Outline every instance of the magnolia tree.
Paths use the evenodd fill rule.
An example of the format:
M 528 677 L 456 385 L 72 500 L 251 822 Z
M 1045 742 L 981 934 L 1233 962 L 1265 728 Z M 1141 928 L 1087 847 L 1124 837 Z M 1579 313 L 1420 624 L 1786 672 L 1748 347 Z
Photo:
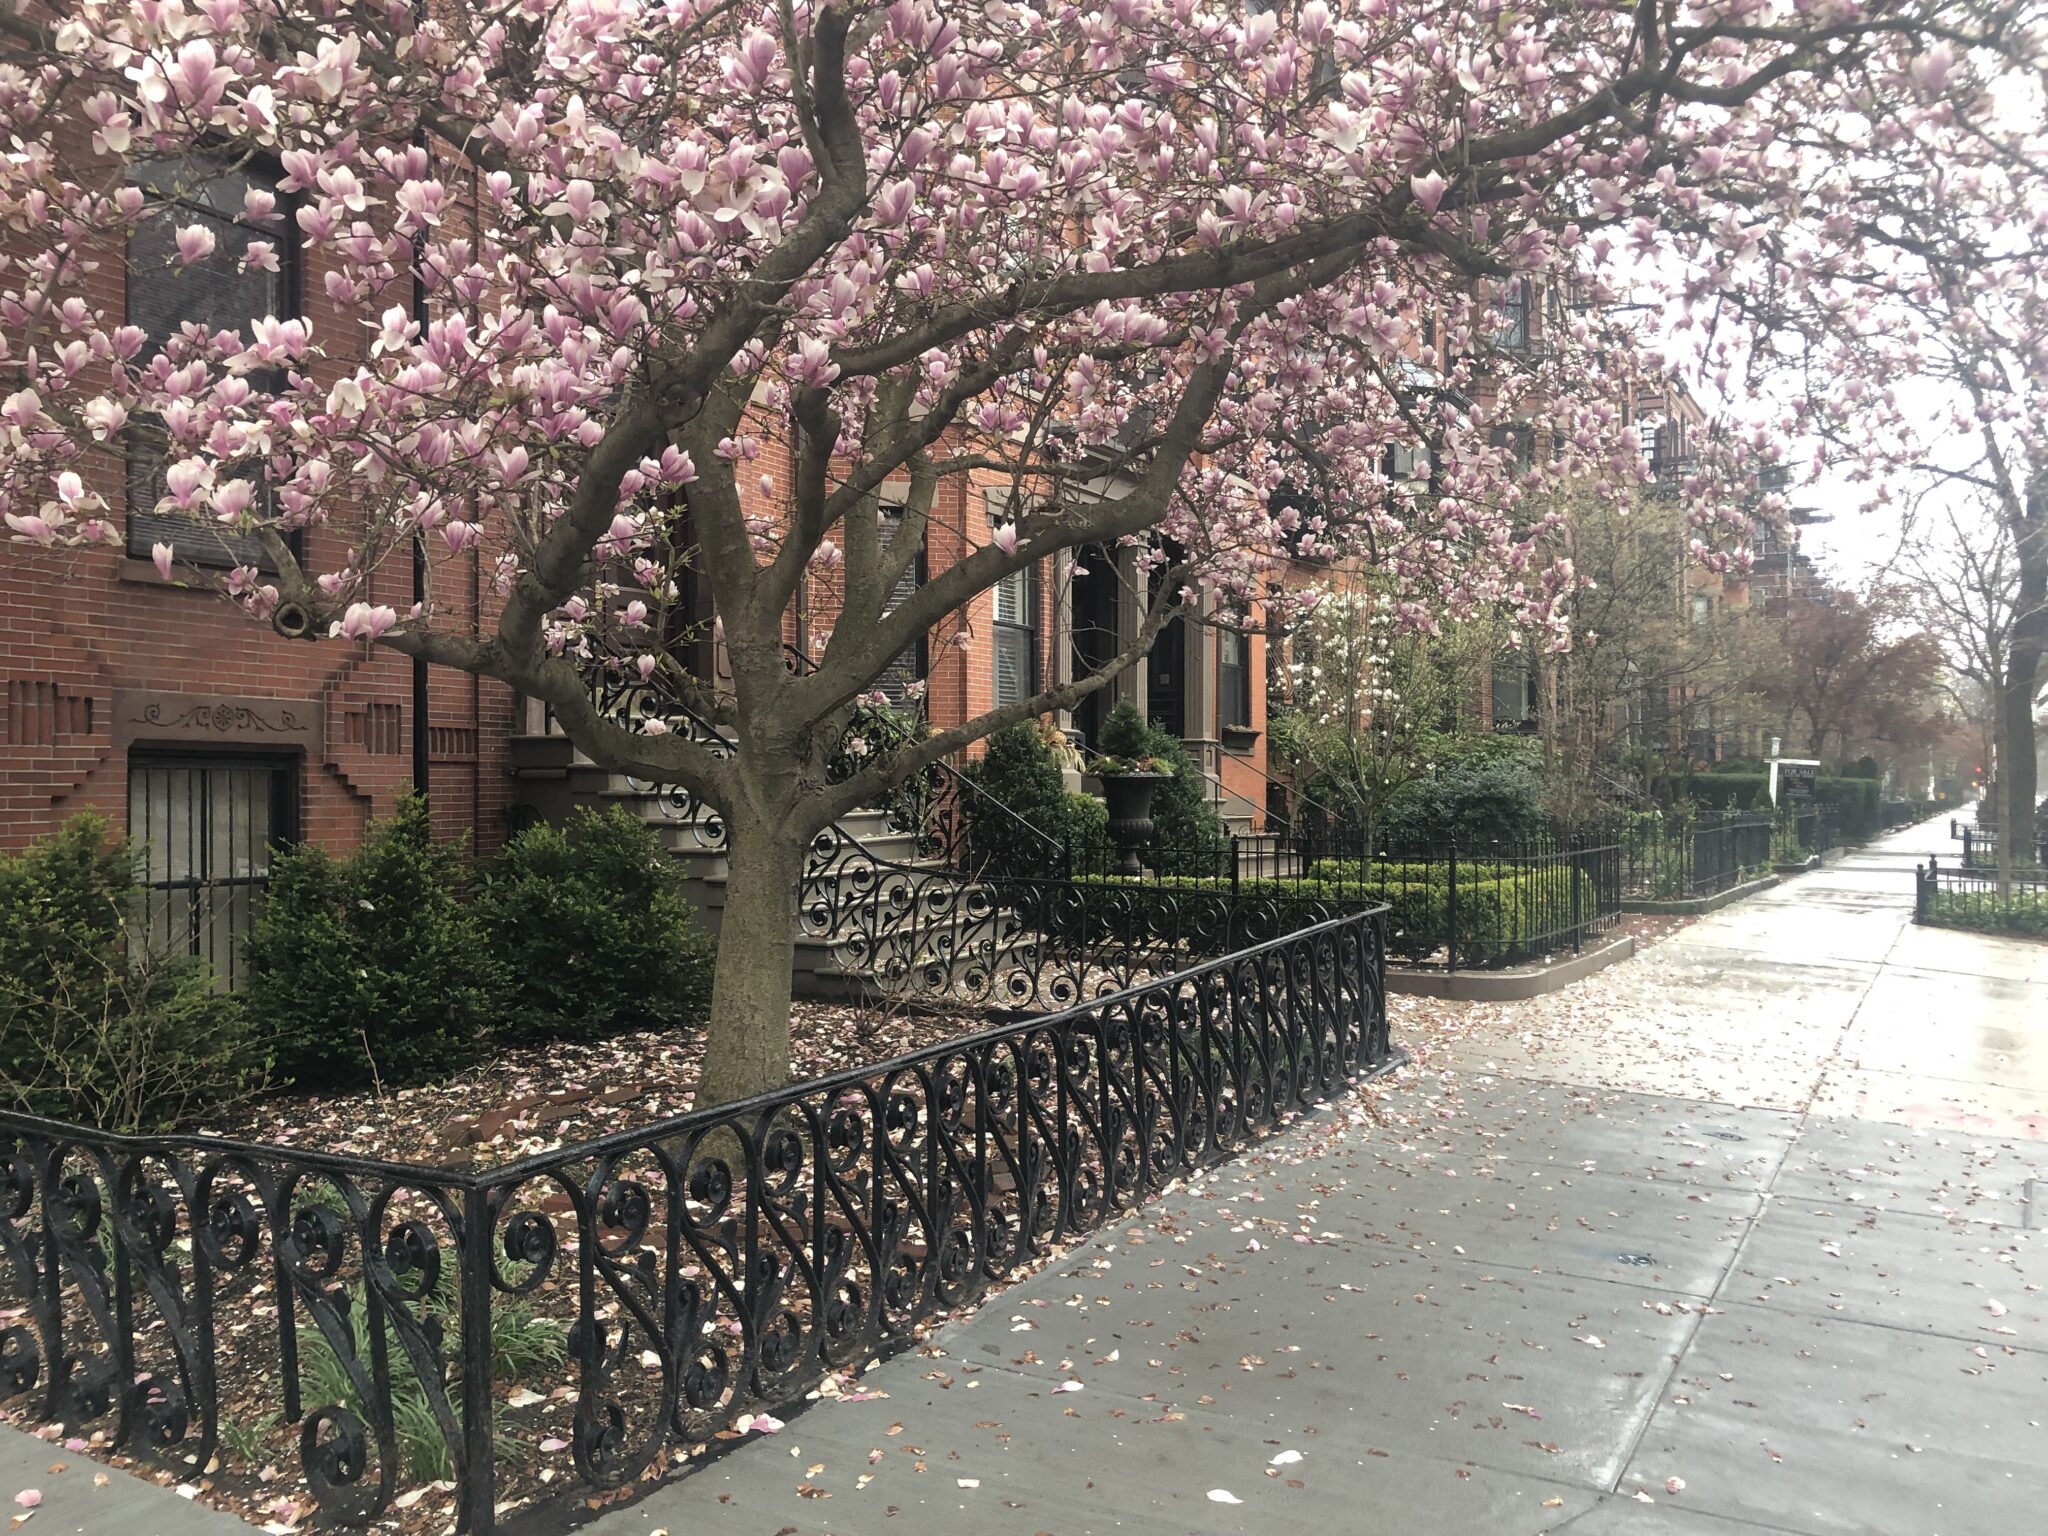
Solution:
M 1285 671 L 1285 700 L 1269 700 L 1275 751 L 1293 774 L 1304 810 L 1331 823 L 1338 834 L 1356 833 L 1368 858 L 1385 811 L 1402 790 L 1431 772 L 1480 683 L 1502 626 L 1482 620 L 1421 626 L 1402 623 L 1399 600 L 1367 583 L 1326 594 L 1296 625 Z
M 194 542 L 223 528 L 266 552 L 218 580 L 226 596 L 291 638 L 387 649 L 502 681 L 539 700 L 597 763 L 689 789 L 723 812 L 733 855 L 703 1092 L 721 1099 L 783 1078 L 796 889 L 812 835 L 906 774 L 1010 721 L 1074 703 L 1133 661 L 1191 594 L 1227 611 L 1257 602 L 1275 550 L 1368 561 L 1409 616 L 1503 610 L 1550 642 L 1572 575 L 1532 556 L 1546 488 L 1624 483 L 1639 473 L 1622 395 L 1673 359 L 1597 322 L 1592 304 L 1650 272 L 1698 273 L 1702 298 L 1756 284 L 1776 251 L 1852 272 L 1875 236 L 1849 174 L 1818 204 L 1805 195 L 1835 150 L 1811 125 L 1879 122 L 1866 152 L 1972 209 L 1989 195 L 1958 172 L 1987 162 L 1978 75 L 2031 69 L 2037 44 L 2004 5 L 1934 0 L 1283 1 L 1262 9 L 1178 0 L 1066 5 L 687 1 L 77 0 L 0 14 L 4 122 L 0 497 L 26 557 L 121 542 L 103 460 L 148 438 L 165 460 L 160 564 L 183 575 Z M 921 637 L 949 635 L 977 596 L 1025 566 L 1097 545 L 1126 546 L 1156 599 L 1107 665 L 896 746 L 836 783 L 826 765 L 862 692 Z M 367 333 L 279 316 L 156 337 L 109 301 L 105 281 L 198 158 L 282 172 L 218 221 L 179 223 L 157 260 L 263 272 L 286 256 Z M 807 574 L 832 570 L 843 609 L 812 670 L 785 667 L 784 622 Z M 703 677 L 675 620 L 685 576 L 710 593 L 727 664 Z M 1527 277 L 1562 303 L 1540 346 L 1524 345 L 1507 299 Z M 1687 489 L 1704 558 L 1737 526 L 1705 471 Z M 653 684 L 673 705 L 620 718 L 594 701 L 605 679 Z M 479 629 L 446 597 L 480 559 L 500 600 Z M 898 601 L 915 552 L 951 526 L 969 546 Z M 425 549 L 424 601 L 408 607 L 379 572 Z M 1008 488 L 986 536 L 962 512 L 964 486 Z M 1426 480 L 1389 478 L 1390 449 L 1430 449 Z M 1314 489 L 1312 515 L 1270 499 L 1281 480 Z M 1540 414 L 1534 440 L 1494 430 Z
M 2025 856 L 2037 792 L 2033 703 L 2048 654 L 2048 199 L 2040 169 L 2048 160 L 2048 96 L 2041 73 L 2011 67 L 2023 55 L 2039 56 L 2048 16 L 2038 4 L 1964 5 L 1925 36 L 1890 91 L 1857 95 L 1843 110 L 1803 122 L 1776 147 L 1774 161 L 1803 157 L 1810 170 L 1793 182 L 1768 169 L 1757 181 L 1764 207 L 1796 194 L 1808 216 L 1784 231 L 1753 215 L 1737 216 L 1754 234 L 1746 257 L 1717 241 L 1718 257 L 1688 285 L 1689 311 L 1704 329 L 1728 322 L 1713 350 L 1725 379 L 1740 363 L 1754 380 L 1792 402 L 1780 425 L 1816 441 L 1815 464 L 1869 482 L 1873 504 L 1894 509 L 1927 502 L 1986 507 L 2008 538 L 2015 618 L 2002 637 L 1995 725 L 2001 769 L 2001 868 Z M 1892 8 L 1868 7 L 1881 26 L 1898 18 Z

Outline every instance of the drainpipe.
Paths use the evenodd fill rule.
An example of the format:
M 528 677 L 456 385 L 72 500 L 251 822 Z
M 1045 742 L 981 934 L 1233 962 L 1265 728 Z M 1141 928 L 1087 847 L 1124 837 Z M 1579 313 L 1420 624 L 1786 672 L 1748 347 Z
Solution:
M 429 794 L 430 758 L 428 664 L 424 657 L 414 656 L 411 662 L 412 777 L 413 790 L 425 799 Z M 412 277 L 411 316 L 423 337 L 428 321 L 428 298 L 422 275 L 426 239 L 424 226 L 412 241 L 413 272 Z M 427 575 L 424 533 L 416 527 L 411 539 L 412 602 L 423 611 L 427 595 Z M 415 127 L 411 143 L 425 156 L 427 149 L 427 135 L 423 125 Z M 415 28 L 423 17 L 424 7 L 415 5 Z

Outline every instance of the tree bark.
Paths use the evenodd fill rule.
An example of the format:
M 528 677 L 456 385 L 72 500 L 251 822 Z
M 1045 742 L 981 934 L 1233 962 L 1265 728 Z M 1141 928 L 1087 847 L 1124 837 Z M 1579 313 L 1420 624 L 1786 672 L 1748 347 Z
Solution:
M 773 820 L 748 812 L 728 820 L 728 880 L 721 922 L 704 1059 L 695 1104 L 704 1106 L 727 1103 L 784 1086 L 790 1071 L 790 1013 L 800 893 L 808 841 L 792 816 Z
M 2032 862 L 2036 829 L 2037 784 L 2034 703 L 2043 656 L 2048 653 L 2048 485 L 2040 474 L 2030 480 L 2014 531 L 2019 578 L 2008 665 L 1999 706 L 2006 752 L 1996 769 L 2010 809 L 2003 812 L 1999 836 L 1999 861 L 2002 884 L 2008 870 Z

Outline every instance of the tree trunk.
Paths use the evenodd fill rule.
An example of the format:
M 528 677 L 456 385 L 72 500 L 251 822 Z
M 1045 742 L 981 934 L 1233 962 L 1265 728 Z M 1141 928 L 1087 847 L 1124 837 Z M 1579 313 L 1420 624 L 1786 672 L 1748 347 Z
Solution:
M 794 817 L 771 822 L 746 814 L 728 819 L 729 873 L 718 944 L 705 1054 L 696 1105 L 707 1106 L 735 1101 L 785 1085 L 790 1070 L 790 1013 L 800 888 L 809 839 L 799 833 Z
M 2014 533 L 2019 582 L 2004 691 L 1998 705 L 2004 728 L 2005 757 L 1998 763 L 1998 776 L 2010 809 L 2003 812 L 1998 845 L 2001 877 L 2009 868 L 2031 863 L 2035 843 L 2037 798 L 2036 745 L 2033 703 L 2044 653 L 2048 653 L 2048 486 L 2038 477 L 2030 482 Z
M 1997 768 L 2000 800 L 1999 861 L 2001 876 L 2033 862 L 2038 792 L 2033 697 L 2041 655 L 2040 648 L 2014 645 L 2013 661 L 1999 706 L 2003 755 Z

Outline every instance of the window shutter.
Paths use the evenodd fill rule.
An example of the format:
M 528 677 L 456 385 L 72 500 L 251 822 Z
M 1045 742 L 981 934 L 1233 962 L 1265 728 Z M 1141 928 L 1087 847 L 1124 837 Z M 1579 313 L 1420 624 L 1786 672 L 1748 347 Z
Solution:
M 1035 683 L 1036 621 L 1036 592 L 1030 568 L 1003 577 L 994 592 L 995 619 L 993 692 L 995 705 L 1010 704 L 1031 696 Z
M 919 642 L 908 646 L 885 665 L 875 682 L 875 687 L 896 704 L 902 704 L 908 698 L 911 687 L 922 678 L 925 669 L 924 646 Z M 884 608 L 884 613 L 892 613 L 916 592 L 923 578 L 923 551 L 898 576 Z M 894 540 L 901 527 L 901 511 L 884 507 L 882 515 L 886 547 L 893 550 Z

